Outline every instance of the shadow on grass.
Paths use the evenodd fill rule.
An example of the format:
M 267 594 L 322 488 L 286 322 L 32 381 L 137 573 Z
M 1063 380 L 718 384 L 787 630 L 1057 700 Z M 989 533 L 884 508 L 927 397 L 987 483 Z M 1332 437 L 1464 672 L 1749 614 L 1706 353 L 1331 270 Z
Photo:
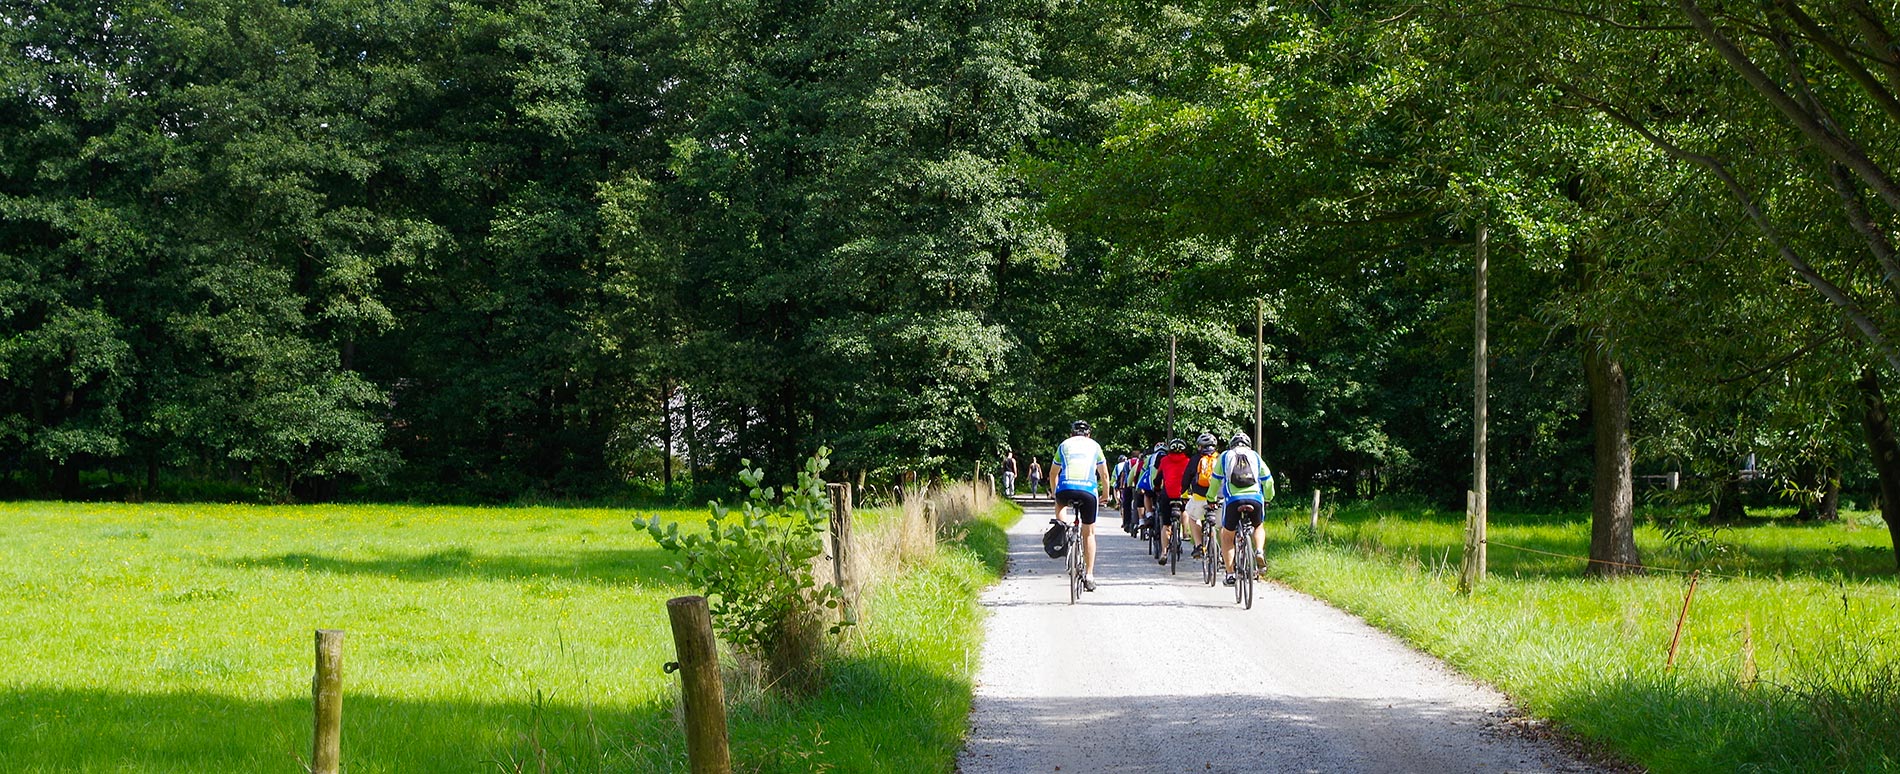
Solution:
M 1728 552 L 1702 569 L 1720 574 L 1880 581 L 1898 580 L 1892 548 L 1820 544 L 1753 546 L 1741 540 L 1748 527 L 1730 527 L 1713 538 L 1728 547 Z M 1528 577 L 1581 577 L 1587 565 L 1591 525 L 1588 514 L 1530 514 L 1492 513 L 1489 522 L 1491 526 L 1488 571 L 1498 575 Z M 1392 556 L 1407 558 L 1429 568 L 1444 566 L 1456 573 L 1462 553 L 1464 515 L 1438 512 L 1405 512 L 1386 509 L 1355 510 L 1339 513 L 1330 529 L 1333 538 Z M 1671 551 L 1666 543 L 1639 533 L 1639 548 L 1646 565 L 1659 574 L 1695 569 L 1695 565 Z M 1430 531 L 1398 530 L 1398 536 L 1378 534 L 1380 523 L 1423 525 Z M 1550 527 L 1561 530 L 1561 535 L 1549 535 Z
M 261 568 L 334 574 L 380 576 L 417 582 L 450 579 L 518 581 L 541 577 L 604 585 L 617 585 L 674 581 L 674 575 L 665 567 L 674 557 L 659 548 L 627 550 L 565 551 L 504 555 L 477 554 L 466 547 L 413 555 L 358 559 L 299 552 L 226 560 L 220 564 L 240 568 Z
M 1900 752 L 1892 749 L 1892 740 L 1900 737 L 1900 716 L 1893 691 L 1870 695 L 1852 689 L 1826 688 L 1818 692 L 1764 684 L 1690 684 L 1663 675 L 1602 682 L 1558 698 L 1548 710 L 1578 731 L 1600 739 L 1615 740 L 1618 747 L 1653 770 L 1693 772 L 1770 771 L 1900 771 Z
M 152 693 L 24 688 L 0 694 L 0 757 L 8 771 L 85 772 L 288 772 L 305 770 L 311 750 L 312 708 L 309 699 L 255 701 L 203 693 Z M 537 759 L 549 760 L 549 771 L 666 771 L 670 765 L 642 740 L 643 731 L 672 725 L 670 705 L 653 704 L 629 710 L 606 710 L 561 704 L 529 697 L 514 703 L 397 700 L 345 693 L 342 736 L 343 768 L 352 772 L 480 772 L 537 770 Z

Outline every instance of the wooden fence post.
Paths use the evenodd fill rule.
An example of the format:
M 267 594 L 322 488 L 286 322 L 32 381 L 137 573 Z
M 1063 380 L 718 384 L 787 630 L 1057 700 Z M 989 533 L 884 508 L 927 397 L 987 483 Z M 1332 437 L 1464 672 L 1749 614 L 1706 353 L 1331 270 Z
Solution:
M 704 596 L 689 596 L 670 599 L 666 605 L 679 661 L 667 665 L 669 671 L 681 673 L 689 765 L 692 774 L 730 774 L 731 768 L 723 690 L 708 603 Z
M 1477 494 L 1473 491 L 1467 490 L 1467 522 L 1465 532 L 1463 559 L 1458 588 L 1461 593 L 1470 594 L 1481 582 L 1484 575 L 1484 550 L 1483 521 L 1478 513 Z
M 1319 523 L 1319 518 L 1321 499 L 1320 489 L 1316 488 L 1313 491 L 1313 502 L 1311 516 L 1310 527 L 1314 534 L 1317 535 Z
M 311 774 L 338 774 L 340 763 L 340 742 L 342 687 L 341 648 L 344 632 L 339 630 L 320 629 L 315 631 L 315 671 L 312 682 L 313 690 L 314 722 L 313 746 Z
M 832 514 L 830 522 L 830 539 L 835 583 L 845 596 L 846 604 L 850 605 L 854 599 L 855 581 L 850 563 L 853 552 L 852 521 L 853 500 L 851 485 L 847 484 L 831 484 L 827 486 L 832 504 Z

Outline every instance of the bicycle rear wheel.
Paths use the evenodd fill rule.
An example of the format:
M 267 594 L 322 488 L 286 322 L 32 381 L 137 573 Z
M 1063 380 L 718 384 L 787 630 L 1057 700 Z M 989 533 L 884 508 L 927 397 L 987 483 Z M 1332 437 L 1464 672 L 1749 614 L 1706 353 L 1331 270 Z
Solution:
M 1237 601 L 1246 609 L 1252 609 L 1255 564 L 1251 546 L 1251 530 L 1244 530 L 1241 534 L 1237 534 L 1235 550 L 1235 563 L 1238 570 L 1236 574 L 1236 589 Z
M 1180 533 L 1183 526 L 1177 523 L 1172 529 L 1168 543 L 1169 559 L 1169 569 L 1171 575 L 1178 574 L 1178 568 L 1182 552 L 1182 539 Z
M 1201 546 L 1202 553 L 1203 579 L 1205 585 L 1214 586 L 1217 582 L 1220 565 L 1220 552 L 1218 547 L 1217 532 L 1218 527 L 1204 520 L 1203 524 Z
M 1068 547 L 1068 569 L 1069 603 L 1074 606 L 1082 593 L 1084 564 L 1079 541 L 1072 531 L 1066 542 Z

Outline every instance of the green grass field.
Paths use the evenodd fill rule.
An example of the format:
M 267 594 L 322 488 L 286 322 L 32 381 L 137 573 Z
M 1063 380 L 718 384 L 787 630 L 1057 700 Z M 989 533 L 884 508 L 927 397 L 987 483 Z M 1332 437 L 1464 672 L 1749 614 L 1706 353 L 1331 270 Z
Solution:
M 1647 562 L 1656 567 L 1702 568 L 1674 668 L 1667 666 L 1669 648 L 1688 588 L 1685 575 L 1657 570 L 1645 577 L 1601 581 L 1581 578 L 1582 561 L 1502 547 L 1507 545 L 1575 556 L 1588 554 L 1588 516 L 1493 514 L 1488 582 L 1469 599 L 1455 594 L 1464 517 L 1420 508 L 1349 507 L 1325 527 L 1318 543 L 1301 536 L 1304 512 L 1270 526 L 1272 575 L 1364 617 L 1511 694 L 1534 715 L 1550 718 L 1656 772 L 1813 771 L 1897 771 L 1900 759 L 1900 596 L 1888 533 L 1865 513 L 1844 524 L 1804 525 L 1777 520 L 1718 532 L 1714 551 L 1671 542 L 1654 525 L 1638 528 L 1638 541 Z
M 663 568 L 670 558 L 630 525 L 634 511 L 530 508 L 152 506 L 19 503 L 0 506 L 0 659 L 0 767 L 11 772 L 301 772 L 309 754 L 313 629 L 344 629 L 344 762 L 348 772 L 552 771 L 659 771 L 683 769 L 673 717 L 675 679 L 660 669 L 673 655 L 663 602 L 684 592 Z M 995 575 L 983 552 L 953 545 L 939 559 L 876 590 L 824 697 L 795 707 L 756 697 L 736 709 L 733 733 L 737 762 L 747 770 L 861 769 L 868 750 L 929 769 L 949 769 L 967 706 L 972 665 L 959 650 L 981 640 L 975 591 Z M 979 523 L 966 543 L 979 546 L 995 525 Z M 666 514 L 702 522 L 702 511 Z

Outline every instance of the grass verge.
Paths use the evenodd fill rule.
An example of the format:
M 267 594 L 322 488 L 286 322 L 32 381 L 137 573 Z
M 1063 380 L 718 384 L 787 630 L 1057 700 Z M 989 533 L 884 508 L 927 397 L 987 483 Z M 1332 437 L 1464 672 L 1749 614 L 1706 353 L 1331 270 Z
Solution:
M 1376 506 L 1348 507 L 1314 535 L 1306 533 L 1304 513 L 1269 526 L 1273 577 L 1346 609 L 1505 691 L 1532 714 L 1555 721 L 1655 772 L 1818 771 L 1900 771 L 1900 691 L 1900 596 L 1883 530 L 1858 528 L 1856 523 L 1799 526 L 1773 522 L 1727 530 L 1692 544 L 1670 540 L 1654 525 L 1638 529 L 1638 543 L 1651 566 L 1703 567 L 1673 667 L 1667 658 L 1689 586 L 1682 575 L 1664 572 L 1610 581 L 1581 579 L 1583 562 L 1500 547 L 1505 544 L 1572 556 L 1588 554 L 1588 516 L 1493 514 L 1490 576 L 1469 598 L 1455 594 L 1463 515 Z
M 344 629 L 344 765 L 350 772 L 639 772 L 685 770 L 673 714 L 678 681 L 659 668 L 674 655 L 663 603 L 685 592 L 663 566 L 672 560 L 630 524 L 631 511 L 599 509 L 324 506 L 304 507 L 0 503 L 0 660 L 0 759 L 8 772 L 301 772 L 310 754 L 312 629 Z M 869 595 L 863 624 L 820 698 L 795 706 L 739 695 L 732 727 L 741 771 L 950 769 L 967 707 L 979 628 L 975 591 L 988 583 L 1001 554 L 984 536 L 1001 530 L 986 520 Z M 703 522 L 703 511 L 666 513 L 689 525 Z

